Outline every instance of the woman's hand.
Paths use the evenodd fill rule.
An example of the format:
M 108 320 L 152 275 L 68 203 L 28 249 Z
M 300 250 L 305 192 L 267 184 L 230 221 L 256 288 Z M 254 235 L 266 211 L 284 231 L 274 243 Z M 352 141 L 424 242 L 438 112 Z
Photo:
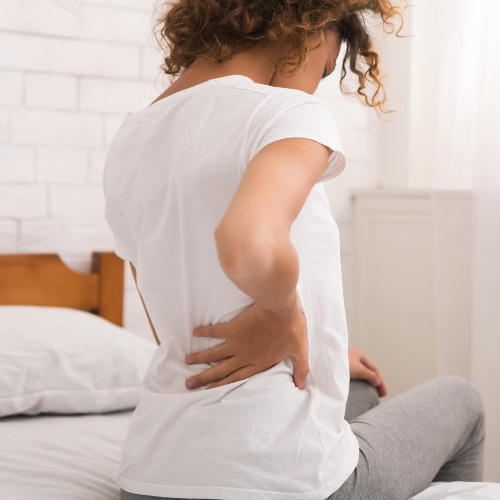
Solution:
M 350 379 L 360 379 L 367 380 L 372 385 L 377 388 L 378 396 L 381 397 L 385 396 L 387 392 L 385 384 L 380 374 L 378 369 L 373 362 L 368 359 L 358 348 L 353 347 L 348 349 Z
M 275 313 L 263 308 L 256 303 L 228 322 L 196 328 L 192 335 L 206 337 L 227 338 L 227 342 L 206 350 L 186 355 L 185 361 L 189 364 L 223 361 L 216 366 L 210 368 L 186 380 L 186 387 L 192 389 L 211 383 L 208 389 L 245 379 L 266 370 L 280 362 L 287 357 L 291 357 L 294 367 L 293 375 L 295 384 L 300 390 L 304 388 L 306 378 L 309 371 L 306 320 L 298 297 L 292 313 Z M 194 385 L 189 387 L 189 381 Z

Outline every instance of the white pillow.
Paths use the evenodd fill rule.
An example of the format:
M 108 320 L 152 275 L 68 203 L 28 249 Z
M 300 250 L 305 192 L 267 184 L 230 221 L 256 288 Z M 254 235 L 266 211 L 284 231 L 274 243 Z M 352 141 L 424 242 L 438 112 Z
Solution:
M 150 342 L 91 313 L 68 308 L 32 306 L 0 306 L 0 417 L 17 414 L 35 415 L 41 413 L 101 413 L 135 408 L 138 403 L 141 384 L 157 346 L 155 342 Z

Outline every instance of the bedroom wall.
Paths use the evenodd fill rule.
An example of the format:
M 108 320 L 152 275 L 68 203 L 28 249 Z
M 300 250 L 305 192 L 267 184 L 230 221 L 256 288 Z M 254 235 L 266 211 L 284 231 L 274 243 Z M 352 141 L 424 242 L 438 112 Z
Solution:
M 153 0 L 0 0 L 0 253 L 58 252 L 70 266 L 82 271 L 89 270 L 91 251 L 112 249 L 112 238 L 104 219 L 101 179 L 107 148 L 125 113 L 141 109 L 153 101 L 169 81 L 156 76 L 160 60 L 149 37 Z M 322 83 L 316 95 L 327 104 L 337 120 L 349 165 L 341 176 L 325 184 L 333 213 L 341 234 L 342 265 L 347 319 L 349 326 L 352 307 L 352 262 L 350 189 L 375 187 L 378 179 L 380 150 L 379 145 L 380 123 L 373 111 L 340 94 L 337 83 L 340 76 L 340 63 L 334 74 Z M 152 340 L 148 324 L 131 276 L 127 269 L 124 326 Z

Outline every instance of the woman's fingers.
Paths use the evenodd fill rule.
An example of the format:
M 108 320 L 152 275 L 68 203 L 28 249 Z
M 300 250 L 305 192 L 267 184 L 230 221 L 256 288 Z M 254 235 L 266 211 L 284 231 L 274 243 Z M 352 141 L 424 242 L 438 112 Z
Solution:
M 291 357 L 293 364 L 293 376 L 295 384 L 299 389 L 303 389 L 305 385 L 306 380 L 309 370 L 307 351 L 302 353 L 296 357 Z
M 240 367 L 237 360 L 233 357 L 231 357 L 217 365 L 187 379 L 185 384 L 188 389 L 194 389 L 213 382 L 218 381 L 229 375 Z M 188 384 L 191 383 L 191 386 Z
M 232 355 L 229 351 L 229 348 L 226 342 L 211 348 L 193 353 L 188 353 L 185 357 L 185 362 L 188 364 L 192 364 L 214 362 L 230 357 Z
M 376 372 L 368 368 L 364 367 L 361 370 L 360 378 L 366 380 L 372 385 L 376 387 L 380 384 L 380 380 Z
M 377 385 L 376 385 L 378 392 L 379 397 L 383 397 L 387 394 L 387 390 L 385 384 L 385 383 L 376 365 L 364 355 L 360 358 L 361 363 L 368 367 L 369 369 L 373 370 L 380 381 L 381 382 Z
M 248 365 L 233 372 L 225 378 L 209 386 L 205 390 L 217 387 L 248 378 L 254 375 L 260 371 L 253 365 Z
M 387 390 L 385 384 L 385 383 L 382 378 L 380 384 L 377 388 L 378 394 L 379 397 L 383 397 L 387 395 Z
M 241 327 L 239 324 L 239 316 L 236 317 L 227 322 L 223 323 L 217 323 L 217 324 L 198 327 L 193 330 L 193 335 L 201 337 L 224 338 L 229 338 L 231 331 L 237 331 Z
M 382 388 L 382 385 L 377 388 L 378 392 L 378 396 L 381 397 L 382 397 L 386 396 L 387 392 L 386 388 L 385 387 L 385 383 Z
M 360 359 L 360 360 L 363 364 L 369 368 L 374 371 L 378 371 L 378 369 L 376 365 L 365 355 L 362 355 Z

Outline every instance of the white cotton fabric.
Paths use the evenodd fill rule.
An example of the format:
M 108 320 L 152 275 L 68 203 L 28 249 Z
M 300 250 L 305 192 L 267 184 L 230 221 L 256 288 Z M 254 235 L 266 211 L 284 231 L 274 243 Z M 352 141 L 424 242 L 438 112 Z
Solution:
M 168 497 L 231 500 L 324 500 L 344 483 L 358 463 L 359 445 L 344 415 L 349 386 L 348 338 L 343 297 L 338 228 L 331 213 L 323 182 L 339 175 L 347 166 L 334 118 L 321 100 L 305 92 L 259 84 L 242 75 L 231 75 L 207 81 L 171 95 L 138 112 L 127 115 L 111 143 L 104 170 L 105 216 L 115 237 L 115 253 L 136 266 L 138 285 L 161 343 L 155 353 L 141 388 L 140 402 L 132 416 L 119 468 L 113 478 L 124 490 L 134 493 Z M 293 137 L 312 139 L 333 149 L 326 167 L 289 232 L 299 257 L 300 273 L 297 289 L 307 320 L 310 370 L 304 391 L 297 388 L 293 380 L 293 365 L 289 357 L 266 371 L 243 380 L 207 390 L 205 386 L 192 390 L 185 388 L 186 379 L 218 363 L 186 365 L 184 355 L 221 344 L 227 340 L 192 336 L 195 327 L 227 322 L 255 302 L 235 286 L 222 271 L 217 256 L 213 234 L 239 184 L 248 162 L 261 148 L 274 141 Z
M 112 480 L 112 475 L 119 464 L 121 447 L 127 432 L 131 410 L 103 414 L 81 415 L 61 415 L 13 416 L 0 418 L 0 499 L 5 500 L 120 500 L 119 486 Z
M 450 482 L 434 482 L 426 489 L 408 500 L 496 500 L 500 499 L 500 483 L 486 482 L 471 482 L 454 481 Z
M 120 500 L 119 487 L 111 477 L 119 465 L 121 447 L 126 435 L 132 411 L 124 411 L 93 415 L 63 415 L 13 416 L 0 418 L 0 499 L 17 500 Z M 448 483 L 433 483 L 425 490 L 409 500 L 498 500 L 500 496 L 500 483 L 464 482 L 456 481 Z
M 135 408 L 138 402 L 141 383 L 155 350 L 156 345 L 102 318 L 88 312 L 62 307 L 28 306 L 0 306 L 0 417 L 19 414 L 34 415 L 41 413 L 98 413 Z

